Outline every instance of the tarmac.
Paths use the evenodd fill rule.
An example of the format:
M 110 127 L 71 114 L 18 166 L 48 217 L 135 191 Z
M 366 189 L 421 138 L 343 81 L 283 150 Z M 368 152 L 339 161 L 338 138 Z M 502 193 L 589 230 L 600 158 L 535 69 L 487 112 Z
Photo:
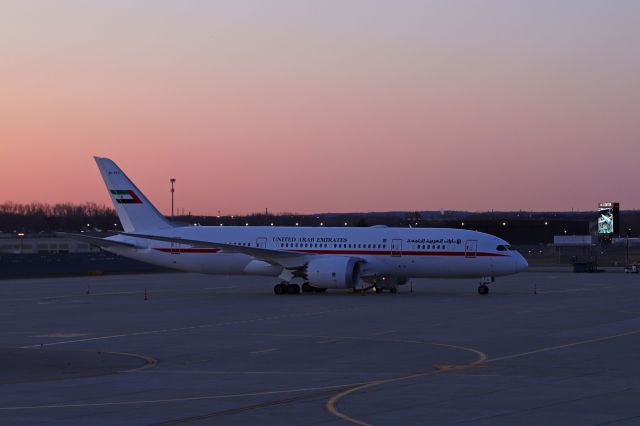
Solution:
M 2 280 L 0 288 L 0 425 L 160 424 L 317 425 L 329 424 L 542 425 L 640 425 L 640 276 L 615 272 L 588 274 L 536 269 L 496 281 L 487 296 L 478 296 L 474 280 L 415 280 L 395 294 L 355 294 L 333 290 L 323 294 L 273 295 L 273 280 L 253 277 L 218 277 L 183 273 Z

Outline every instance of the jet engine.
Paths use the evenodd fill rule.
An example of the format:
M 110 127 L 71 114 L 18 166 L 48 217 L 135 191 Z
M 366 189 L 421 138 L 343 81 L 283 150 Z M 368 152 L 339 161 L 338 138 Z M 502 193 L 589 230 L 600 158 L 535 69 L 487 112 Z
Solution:
M 324 255 L 312 258 L 307 265 L 307 277 L 311 285 L 318 288 L 335 289 L 359 288 L 358 284 L 360 280 L 360 267 L 361 261 L 356 259 L 344 256 L 328 256 Z

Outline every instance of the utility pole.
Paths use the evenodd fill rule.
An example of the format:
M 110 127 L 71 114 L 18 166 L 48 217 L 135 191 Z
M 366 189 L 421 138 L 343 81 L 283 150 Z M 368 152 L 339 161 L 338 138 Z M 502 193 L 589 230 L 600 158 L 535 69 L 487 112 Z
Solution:
M 174 217 L 174 191 L 175 193 L 174 185 L 176 181 L 176 179 L 174 178 L 170 178 L 171 188 L 171 214 L 172 220 Z

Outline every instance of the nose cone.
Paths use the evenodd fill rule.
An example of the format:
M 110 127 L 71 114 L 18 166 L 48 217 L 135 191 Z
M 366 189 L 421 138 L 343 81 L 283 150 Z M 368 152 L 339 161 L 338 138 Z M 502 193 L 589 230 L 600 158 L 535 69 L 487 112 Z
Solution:
M 528 268 L 528 263 L 524 257 L 519 253 L 518 252 L 516 259 L 516 273 L 521 272 Z

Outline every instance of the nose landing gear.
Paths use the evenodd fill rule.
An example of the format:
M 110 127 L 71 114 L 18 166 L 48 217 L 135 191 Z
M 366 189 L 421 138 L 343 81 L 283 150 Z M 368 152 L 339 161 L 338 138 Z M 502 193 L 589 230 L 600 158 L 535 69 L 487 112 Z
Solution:
M 489 289 L 488 284 L 494 282 L 495 282 L 495 277 L 483 277 L 480 282 L 480 284 L 478 288 L 478 294 L 483 295 L 485 295 L 489 293 Z

